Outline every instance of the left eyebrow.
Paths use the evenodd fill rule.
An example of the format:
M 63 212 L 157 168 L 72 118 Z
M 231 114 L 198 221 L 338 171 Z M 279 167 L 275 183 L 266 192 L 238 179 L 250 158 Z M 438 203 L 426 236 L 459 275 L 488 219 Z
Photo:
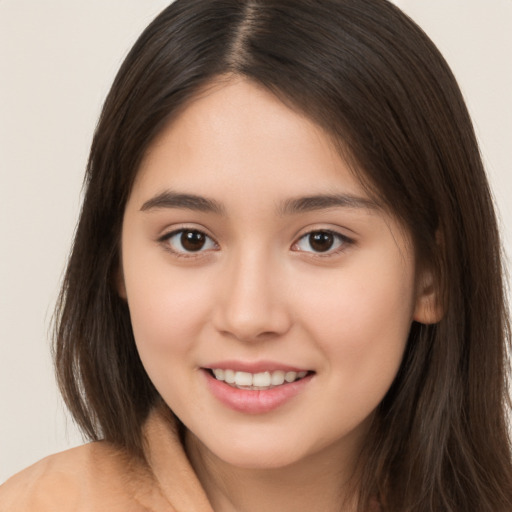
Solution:
M 279 208 L 280 215 L 287 215 L 334 208 L 344 208 L 357 209 L 376 210 L 381 209 L 376 202 L 369 199 L 348 194 L 324 194 L 288 199 Z

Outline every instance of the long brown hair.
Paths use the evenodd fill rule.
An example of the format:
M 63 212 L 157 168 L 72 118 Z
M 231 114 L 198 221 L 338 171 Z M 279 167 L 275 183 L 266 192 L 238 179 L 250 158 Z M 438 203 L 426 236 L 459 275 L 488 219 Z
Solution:
M 503 512 L 512 510 L 512 465 L 507 423 L 508 408 L 506 351 L 509 342 L 497 223 L 473 128 L 456 81 L 438 50 L 418 26 L 386 0 L 177 0 L 162 12 L 141 35 L 121 67 L 105 103 L 93 141 L 86 176 L 86 194 L 56 314 L 55 358 L 59 385 L 70 410 L 89 439 L 106 439 L 135 454 L 142 455 L 141 425 L 159 397 L 141 363 L 135 347 L 126 303 L 118 297 L 114 284 L 119 258 L 119 241 L 124 208 L 143 155 L 163 126 L 203 87 L 219 76 L 233 74 L 255 81 L 321 125 L 331 134 L 363 183 L 402 221 L 412 236 L 419 264 L 429 266 L 434 272 L 444 316 L 436 326 L 413 323 L 400 371 L 378 410 L 361 458 L 360 511 L 376 496 L 386 512 Z

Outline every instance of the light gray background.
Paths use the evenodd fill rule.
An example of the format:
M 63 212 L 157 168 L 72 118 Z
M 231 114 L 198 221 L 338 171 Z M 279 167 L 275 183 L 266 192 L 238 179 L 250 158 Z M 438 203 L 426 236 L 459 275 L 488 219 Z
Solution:
M 81 443 L 81 437 L 66 415 L 55 386 L 49 351 L 48 330 L 53 308 L 79 209 L 82 178 L 92 133 L 104 98 L 116 71 L 126 53 L 140 32 L 169 1 L 158 0 L 0 0 L 0 483 L 15 472 L 49 454 Z M 474 120 L 501 217 L 506 253 L 511 254 L 512 226 L 512 62 L 512 0 L 395 0 L 397 4 L 421 25 L 443 52 L 459 80 Z

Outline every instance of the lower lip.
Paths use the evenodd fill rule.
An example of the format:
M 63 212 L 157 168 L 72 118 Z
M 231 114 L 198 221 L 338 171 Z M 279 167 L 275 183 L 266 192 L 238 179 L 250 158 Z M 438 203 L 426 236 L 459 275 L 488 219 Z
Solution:
M 239 389 L 231 386 L 222 381 L 217 380 L 208 370 L 202 370 L 207 380 L 207 384 L 212 394 L 222 403 L 228 407 L 236 411 L 248 414 L 261 414 L 270 412 L 282 406 L 304 391 L 311 381 L 313 373 L 299 380 L 281 385 L 267 390 L 249 390 Z

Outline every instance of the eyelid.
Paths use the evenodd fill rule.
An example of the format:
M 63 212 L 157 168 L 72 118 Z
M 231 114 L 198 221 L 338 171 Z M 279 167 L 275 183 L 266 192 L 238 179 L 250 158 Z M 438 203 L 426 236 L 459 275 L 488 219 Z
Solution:
M 164 249 L 169 252 L 178 257 L 191 258 L 195 258 L 204 256 L 213 250 L 218 250 L 219 245 L 215 239 L 208 233 L 206 229 L 201 227 L 188 225 L 180 225 L 168 230 L 163 234 L 157 238 L 157 242 L 163 245 Z M 196 251 L 178 250 L 174 249 L 168 241 L 178 234 L 188 232 L 186 231 L 199 233 L 203 235 L 214 244 L 214 248 L 201 249 Z
M 208 229 L 202 226 L 186 224 L 172 226 L 157 238 L 157 242 L 163 245 L 165 250 L 178 257 L 191 258 L 204 257 L 208 253 L 219 250 L 220 246 L 214 237 L 210 234 Z M 356 240 L 337 230 L 330 227 L 319 227 L 310 227 L 297 236 L 291 247 L 292 251 L 323 258 L 337 255 L 345 251 L 356 244 Z M 173 237 L 186 231 L 197 232 L 205 236 L 215 246 L 204 249 L 200 249 L 196 251 L 178 250 L 175 249 L 167 242 Z M 315 233 L 328 233 L 332 235 L 340 242 L 338 247 L 324 251 L 306 250 L 298 248 L 299 241 Z
M 212 233 L 210 229 L 201 224 L 193 222 L 188 222 L 177 222 L 173 224 L 169 224 L 159 230 L 159 234 L 156 235 L 156 241 L 163 241 L 174 235 L 179 232 L 186 231 L 196 231 L 202 233 L 210 238 L 216 242 L 215 237 Z
M 356 240 L 334 229 L 318 227 L 319 228 L 311 229 L 297 237 L 295 242 L 292 245 L 292 250 L 317 257 L 321 257 L 325 258 L 337 255 L 345 251 L 356 243 Z M 333 249 L 330 249 L 324 252 L 311 250 L 311 251 L 295 249 L 300 241 L 315 233 L 327 233 L 332 235 L 341 242 L 339 246 Z

